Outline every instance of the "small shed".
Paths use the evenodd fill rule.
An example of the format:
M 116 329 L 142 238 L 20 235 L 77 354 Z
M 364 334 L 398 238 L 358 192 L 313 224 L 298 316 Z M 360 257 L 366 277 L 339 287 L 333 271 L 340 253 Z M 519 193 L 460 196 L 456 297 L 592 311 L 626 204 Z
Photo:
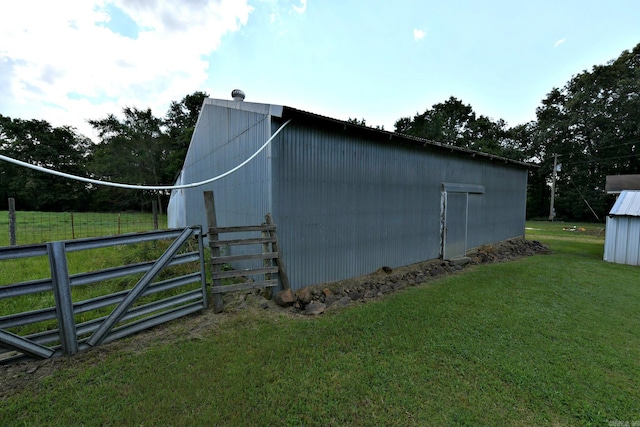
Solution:
M 468 250 L 484 245 L 524 236 L 528 164 L 479 152 L 342 121 L 286 106 L 209 98 L 205 100 L 177 184 L 186 184 L 205 180 L 228 171 L 249 158 L 270 138 L 276 135 L 265 149 L 245 166 L 224 178 L 202 187 L 173 191 L 168 211 L 170 226 L 201 224 L 207 227 L 202 191 L 214 190 L 218 225 L 222 227 L 261 224 L 266 213 L 271 213 L 278 230 L 280 256 L 287 269 L 292 289 L 368 274 L 384 266 L 393 268 L 436 258 L 450 259 L 464 256 Z
M 604 260 L 607 261 L 621 264 L 640 265 L 640 191 L 626 191 L 621 192 L 610 212 L 606 222 L 606 232 L 604 252 Z

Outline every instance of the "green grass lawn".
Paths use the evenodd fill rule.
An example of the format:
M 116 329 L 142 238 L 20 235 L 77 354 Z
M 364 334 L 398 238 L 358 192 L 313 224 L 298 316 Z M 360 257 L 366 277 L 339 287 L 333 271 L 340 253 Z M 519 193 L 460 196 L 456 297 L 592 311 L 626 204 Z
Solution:
M 122 213 L 70 212 L 42 212 L 20 211 L 16 213 L 16 240 L 19 245 L 39 243 L 58 240 L 66 240 L 90 237 L 97 237 L 153 230 L 154 224 L 153 215 L 149 213 Z M 9 211 L 0 211 L 0 246 L 6 246 L 10 245 L 9 228 Z M 158 215 L 158 229 L 167 229 L 167 215 Z
M 197 318 L 178 321 L 164 328 L 177 339 L 159 340 L 140 350 L 135 336 L 117 345 L 80 355 L 53 374 L 0 401 L 0 425 L 354 425 L 363 426 L 486 425 L 492 426 L 571 425 L 632 425 L 640 422 L 640 275 L 639 268 L 602 262 L 603 238 L 598 225 L 584 225 L 585 231 L 564 231 L 575 224 L 528 223 L 527 237 L 547 244 L 554 252 L 507 263 L 469 267 L 463 272 L 377 300 L 304 320 L 267 312 L 244 312 L 222 316 L 207 329 L 192 330 Z

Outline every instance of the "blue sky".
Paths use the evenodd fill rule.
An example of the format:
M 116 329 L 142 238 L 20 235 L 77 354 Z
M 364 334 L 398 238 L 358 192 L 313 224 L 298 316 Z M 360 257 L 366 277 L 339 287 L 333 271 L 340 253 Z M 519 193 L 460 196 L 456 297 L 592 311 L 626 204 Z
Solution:
M 60 2 L 26 0 L 0 5 L 0 114 L 27 119 L 45 119 L 57 126 L 72 125 L 88 136 L 94 137 L 85 120 L 104 117 L 109 113 L 119 114 L 123 107 L 152 108 L 156 115 L 163 116 L 170 102 L 196 90 L 206 91 L 213 97 L 229 99 L 232 88 L 244 89 L 247 101 L 281 104 L 340 119 L 359 118 L 392 131 L 395 120 L 413 115 L 453 96 L 472 106 L 475 112 L 516 125 L 534 119 L 536 109 L 550 89 L 563 86 L 574 74 L 606 62 L 640 43 L 640 2 L 635 0 L 583 1 L 404 1 L 235 0 L 164 2 L 148 0 L 65 0 Z

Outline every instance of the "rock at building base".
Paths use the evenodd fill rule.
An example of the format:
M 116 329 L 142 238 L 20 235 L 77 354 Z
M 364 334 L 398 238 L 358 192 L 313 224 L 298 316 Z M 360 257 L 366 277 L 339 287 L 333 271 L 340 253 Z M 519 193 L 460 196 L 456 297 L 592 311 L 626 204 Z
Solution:
M 312 302 L 306 306 L 304 310 L 304 314 L 307 315 L 317 315 L 321 314 L 325 311 L 326 307 L 327 306 L 323 303 L 319 302 Z
M 357 291 L 353 291 L 348 294 L 348 297 L 349 299 L 354 301 L 361 300 L 363 297 L 362 293 L 361 293 Z
M 337 301 L 335 305 L 340 306 L 346 306 L 350 304 L 351 300 L 348 296 L 344 296 Z
M 458 258 L 450 259 L 449 261 L 451 266 L 464 266 L 470 263 L 471 261 L 472 260 L 468 257 L 460 257 Z
M 297 298 L 302 304 L 302 305 L 306 305 L 310 303 L 312 299 L 312 293 L 310 288 L 304 288 L 302 289 L 301 289 L 296 292 Z
M 291 289 L 286 289 L 275 294 L 274 300 L 279 306 L 283 307 L 287 307 L 293 305 L 296 300 L 296 297 Z
M 336 295 L 332 294 L 325 297 L 325 301 L 324 302 L 327 307 L 331 306 L 333 304 L 338 301 L 339 298 Z

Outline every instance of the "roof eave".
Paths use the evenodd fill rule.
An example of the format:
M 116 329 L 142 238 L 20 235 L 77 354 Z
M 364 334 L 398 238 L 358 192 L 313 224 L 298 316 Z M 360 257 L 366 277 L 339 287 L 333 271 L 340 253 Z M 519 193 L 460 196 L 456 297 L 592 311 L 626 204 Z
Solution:
M 540 168 L 540 165 L 515 160 L 491 154 L 417 137 L 356 124 L 281 105 L 246 102 L 242 101 L 206 98 L 203 105 L 210 105 L 263 114 L 282 119 L 293 119 L 294 121 L 318 125 L 319 123 L 324 128 L 332 128 L 336 130 L 351 131 L 367 135 L 373 135 L 376 139 L 408 144 L 415 146 L 430 147 L 442 150 L 449 150 L 450 152 L 482 158 L 492 161 L 532 169 Z
M 493 161 L 534 169 L 539 168 L 539 165 L 519 161 L 512 159 L 439 142 L 413 136 L 360 125 L 353 123 L 324 116 L 289 107 L 283 106 L 282 119 L 291 119 L 296 121 L 322 123 L 325 127 L 329 126 L 337 130 L 360 132 L 364 134 L 376 135 L 376 139 L 382 139 L 426 147 L 433 147 L 439 149 L 487 159 Z

